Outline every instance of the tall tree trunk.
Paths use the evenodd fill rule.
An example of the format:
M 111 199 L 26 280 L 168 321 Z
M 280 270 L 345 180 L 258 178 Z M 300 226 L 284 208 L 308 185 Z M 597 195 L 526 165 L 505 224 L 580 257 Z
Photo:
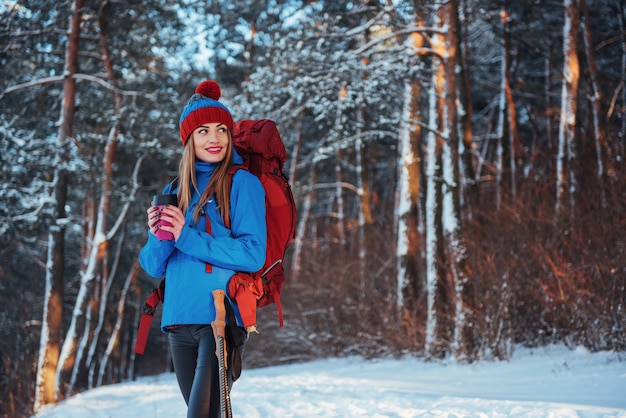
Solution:
M 105 350 L 100 359 L 98 375 L 95 384 L 98 387 L 102 385 L 106 368 L 107 368 L 108 362 L 120 339 L 120 334 L 125 315 L 125 309 L 127 302 L 128 291 L 132 283 L 134 283 L 141 269 L 137 259 L 129 271 L 126 278 L 125 283 L 121 291 L 117 306 L 117 318 L 109 339 Z M 126 373 L 127 377 L 131 375 L 131 373 Z
M 316 167 L 315 163 L 311 163 L 308 189 L 300 209 L 299 212 L 299 219 L 296 234 L 296 239 L 294 244 L 293 259 L 292 265 L 294 266 L 293 278 L 298 278 L 301 270 L 302 249 L 306 232 L 307 226 L 315 192 L 315 185 L 317 181 Z M 315 235 L 312 233 L 312 239 L 315 239 Z
M 582 14 L 581 27 L 583 34 L 584 49 L 586 57 L 587 66 L 589 71 L 589 77 L 592 93 L 590 98 L 594 138 L 596 153 L 598 183 L 602 189 L 601 194 L 602 206 L 606 208 L 607 204 L 604 182 L 605 165 L 612 160 L 610 149 L 607 145 L 606 136 L 600 121 L 602 94 L 598 82 L 597 67 L 593 50 L 589 13 L 585 0 L 579 0 Z
M 397 220 L 397 275 L 397 305 L 399 309 L 406 308 L 413 312 L 421 294 L 424 290 L 419 267 L 420 252 L 419 221 L 419 214 L 421 174 L 421 128 L 418 122 L 421 118 L 419 113 L 420 89 L 419 81 L 414 80 L 406 83 L 405 87 L 402 123 L 400 131 L 400 139 L 398 161 L 398 187 L 396 208 Z
M 501 80 L 499 98 L 499 113 L 497 131 L 496 136 L 499 142 L 497 146 L 496 201 L 496 207 L 500 208 L 502 197 L 502 190 L 504 186 L 502 183 L 502 178 L 508 178 L 509 182 L 509 192 L 514 198 L 517 194 L 516 188 L 517 166 L 516 162 L 519 143 L 517 128 L 516 107 L 512 96 L 511 79 L 511 71 L 509 19 L 508 9 L 502 7 L 500 15 L 502 26 L 502 42 L 500 74 Z
M 622 80 L 626 80 L 626 0 L 621 0 L 617 10 L 621 10 L 619 21 L 621 50 L 621 75 Z M 620 113 L 621 123 L 621 153 L 622 151 L 621 159 L 622 163 L 626 158 L 626 114 L 623 112 Z M 621 103 L 623 108 L 626 108 L 626 86 L 622 82 L 621 93 Z
M 62 108 L 58 135 L 57 162 L 54 174 L 52 197 L 55 205 L 55 216 L 54 223 L 50 228 L 48 243 L 48 259 L 46 267 L 44 307 L 34 406 L 35 412 L 45 405 L 56 402 L 56 374 L 60 353 L 64 296 L 65 254 L 64 256 L 66 214 L 65 209 L 67 198 L 69 175 L 66 169 L 68 144 L 73 135 L 73 126 L 75 107 L 75 81 L 73 77 L 77 70 L 78 62 L 78 50 L 80 30 L 84 0 L 74 0 L 69 25 L 69 35 L 65 55 L 65 60 Z
M 551 90 L 552 80 L 552 65 L 553 47 L 550 42 L 547 46 L 547 52 L 545 62 L 545 99 L 546 105 L 546 134 L 548 149 L 552 149 L 554 147 L 553 140 L 553 118 L 552 99 L 551 101 L 552 94 Z
M 335 123 L 336 135 L 336 149 L 335 180 L 335 198 L 337 218 L 337 233 L 339 237 L 340 245 L 344 246 L 346 241 L 345 226 L 345 205 L 343 195 L 343 189 L 342 185 L 343 181 L 343 172 L 342 168 L 343 158 L 343 151 L 341 143 L 343 139 L 344 131 L 343 133 L 344 104 L 348 92 L 347 88 L 347 84 L 343 84 L 338 93 L 337 110 Z
M 418 312 L 417 304 L 425 292 L 424 285 L 424 277 L 420 269 L 420 255 L 422 254 L 419 229 L 420 221 L 420 191 L 422 166 L 421 153 L 421 117 L 420 110 L 421 90 L 420 81 L 415 79 L 406 81 L 405 87 L 398 150 L 398 169 L 396 214 L 397 246 L 396 254 L 397 262 L 397 306 L 399 310 L 406 309 L 411 313 Z M 406 48 L 414 54 L 421 50 L 424 44 L 424 37 L 420 33 L 414 32 L 406 39 Z M 419 27 L 423 22 L 417 16 L 415 24 Z
M 438 307 L 445 299 L 442 295 L 445 290 L 446 276 L 445 261 L 444 263 L 442 215 L 443 211 L 442 173 L 441 169 L 444 140 L 438 132 L 439 124 L 437 90 L 437 85 L 442 83 L 442 75 L 440 70 L 435 70 L 432 85 L 429 89 L 428 129 L 426 151 L 424 158 L 427 163 L 426 174 L 426 202 L 425 207 L 426 273 L 427 301 L 427 314 L 425 348 L 425 352 L 440 358 L 446 352 L 441 346 L 441 324 L 445 319 L 440 315 Z M 441 68 L 440 64 L 433 67 Z
M 365 149 L 362 136 L 365 123 L 365 119 L 364 115 L 366 104 L 366 100 L 363 91 L 359 91 L 359 100 L 360 106 L 357 110 L 357 125 L 355 135 L 355 159 L 356 177 L 359 203 L 358 220 L 358 244 L 359 270 L 359 281 L 361 292 L 360 297 L 364 297 L 365 290 L 367 249 L 365 235 L 367 225 L 372 224 L 369 193 L 369 183 L 367 177 L 367 162 L 363 159 Z
M 463 298 L 470 285 L 466 272 L 468 264 L 464 240 L 461 229 L 461 196 L 460 191 L 461 177 L 460 156 L 462 152 L 462 143 L 460 133 L 462 129 L 459 119 L 459 85 L 457 79 L 457 70 L 459 63 L 458 50 L 459 42 L 456 30 L 458 26 L 458 2 L 453 0 L 442 3 L 437 14 L 438 20 L 437 25 L 442 29 L 441 33 L 434 34 L 431 41 L 433 50 L 439 58 L 436 68 L 435 89 L 438 100 L 439 125 L 435 155 L 437 163 L 434 172 L 437 184 L 435 194 L 437 207 L 433 211 L 437 239 L 435 264 L 439 273 L 434 301 L 437 318 L 437 325 L 435 329 L 435 340 L 437 344 L 430 353 L 437 357 L 445 356 L 447 352 L 463 348 L 462 338 L 465 327 Z
M 520 148 L 517 126 L 516 106 L 513 99 L 511 83 L 511 60 L 510 41 L 509 18 L 508 11 L 503 8 L 501 17 L 503 28 L 503 69 L 502 74 L 503 80 L 504 94 L 506 106 L 506 125 L 507 149 L 509 170 L 509 184 L 511 194 L 514 198 L 517 194 L 516 187 L 518 148 Z
M 302 118 L 299 118 L 296 140 L 292 149 L 289 170 L 289 179 L 291 184 L 295 184 L 296 178 L 296 169 L 303 136 L 302 131 L 303 125 Z M 291 277 L 297 277 L 301 269 L 300 261 L 301 263 L 302 236 L 299 234 L 304 231 L 300 227 L 304 228 L 305 224 L 303 226 L 301 220 L 297 229 L 292 252 L 291 273 Z M 309 202 L 309 208 L 311 203 Z
M 470 64 L 469 29 L 463 26 L 461 19 L 457 19 L 457 26 L 456 31 L 460 37 L 458 41 L 458 57 L 459 79 L 458 77 L 459 89 L 458 96 L 459 100 L 460 112 L 459 110 L 462 144 L 462 158 L 460 161 L 462 168 L 461 196 L 467 194 L 468 200 L 472 203 L 476 203 L 478 190 L 476 182 L 474 181 L 476 174 L 474 160 L 474 145 L 472 119 L 473 113 L 470 70 Z M 467 1 L 463 0 L 463 16 L 468 16 Z M 468 205 L 470 211 L 472 205 Z
M 564 0 L 565 18 L 563 32 L 563 53 L 564 57 L 559 130 L 556 181 L 556 204 L 555 213 L 558 220 L 563 216 L 565 208 L 564 199 L 570 197 L 569 206 L 571 212 L 574 208 L 573 197 L 577 186 L 575 181 L 573 164 L 575 155 L 575 133 L 579 78 L 580 72 L 577 50 L 577 36 L 579 25 L 579 12 L 577 0 Z
M 91 377 L 88 382 L 89 387 L 93 387 L 93 375 L 96 364 L 92 364 L 92 360 L 95 358 L 100 334 L 106 319 L 106 310 L 109 292 L 114 278 L 120 254 L 116 253 L 114 267 L 109 271 L 108 264 L 108 245 L 104 245 L 99 253 L 101 270 L 99 275 L 100 281 L 100 300 L 98 301 L 99 309 L 97 321 L 91 341 L 85 365 L 89 369 Z M 103 163 L 102 199 L 112 194 L 113 166 L 115 159 L 115 151 L 123 125 L 124 103 L 123 96 L 117 89 L 113 92 L 115 107 L 113 119 L 114 123 L 109 132 Z M 115 77 L 113 62 L 108 45 L 106 27 L 108 0 L 100 0 L 99 22 L 99 43 L 103 64 L 108 82 L 116 88 L 119 86 Z M 110 208 L 105 207 L 105 220 Z M 90 242 L 94 239 L 92 235 L 85 238 Z M 117 247 L 121 250 L 123 246 L 123 239 Z M 75 371 L 78 372 L 76 365 L 80 362 L 75 362 Z M 106 223 L 103 223 L 103 230 L 106 230 Z

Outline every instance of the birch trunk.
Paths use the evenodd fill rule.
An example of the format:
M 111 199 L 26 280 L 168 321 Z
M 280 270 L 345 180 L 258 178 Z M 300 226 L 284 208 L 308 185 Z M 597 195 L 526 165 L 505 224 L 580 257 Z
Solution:
M 444 283 L 446 271 L 442 271 L 443 264 L 440 262 L 442 242 L 442 182 L 437 180 L 441 178 L 441 157 L 443 149 L 443 139 L 437 134 L 438 126 L 437 101 L 436 85 L 439 72 L 435 71 L 432 85 L 429 89 L 429 101 L 427 145 L 425 155 L 427 163 L 426 174 L 426 200 L 425 219 L 426 229 L 425 233 L 426 239 L 426 276 L 427 298 L 427 314 L 425 348 L 426 353 L 432 353 L 437 349 L 438 341 L 438 332 L 440 320 L 437 309 L 437 300 L 436 296 L 439 288 L 438 282 Z
M 435 232 L 436 242 L 430 250 L 434 251 L 435 257 L 428 267 L 436 270 L 436 282 L 429 286 L 429 291 L 435 290 L 434 303 L 437 319 L 434 335 L 429 353 L 437 357 L 442 357 L 452 350 L 460 351 L 463 346 L 462 337 L 465 331 L 464 310 L 464 297 L 470 285 L 466 274 L 467 264 L 467 257 L 461 229 L 461 177 L 460 156 L 463 152 L 460 134 L 462 129 L 459 119 L 459 106 L 457 74 L 459 41 L 457 36 L 458 20 L 458 2 L 450 1 L 442 4 L 437 14 L 438 21 L 437 26 L 442 30 L 432 36 L 432 48 L 439 59 L 435 69 L 434 90 L 438 107 L 434 113 L 438 113 L 437 131 L 441 133 L 436 138 L 435 155 L 428 157 L 436 161 L 436 165 L 429 175 L 434 175 L 434 206 L 427 207 L 435 223 L 431 229 Z M 434 127 L 433 121 L 428 122 Z
M 573 210 L 574 203 L 572 199 L 576 188 L 573 163 L 575 150 L 574 146 L 579 77 L 580 70 L 577 52 L 577 36 L 579 24 L 579 17 L 578 4 L 576 0 L 564 0 L 565 19 L 563 30 L 563 53 L 564 57 L 559 130 L 556 181 L 556 205 L 555 212 L 558 220 L 564 213 L 564 200 L 568 195 L 570 199 L 570 210 Z
M 397 251 L 397 306 L 399 310 L 406 308 L 406 304 L 416 302 L 423 286 L 420 279 L 419 262 L 420 248 L 419 241 L 419 209 L 421 160 L 420 151 L 421 127 L 417 122 L 421 120 L 419 112 L 420 89 L 419 82 L 415 80 L 405 85 L 402 125 L 400 131 L 400 139 L 398 159 L 398 185 L 396 209 L 397 217 L 397 234 L 398 238 Z
M 56 402 L 55 379 L 60 353 L 63 311 L 64 279 L 65 270 L 64 263 L 65 232 L 66 216 L 65 209 L 67 198 L 69 175 L 66 169 L 67 145 L 73 134 L 73 125 L 75 106 L 76 83 L 72 76 L 77 72 L 78 60 L 78 50 L 80 30 L 84 0 L 75 0 L 72 6 L 72 14 L 69 25 L 69 35 L 65 55 L 65 60 L 62 110 L 59 126 L 57 154 L 55 157 L 57 161 L 53 179 L 54 188 L 52 192 L 55 205 L 55 224 L 50 227 L 48 242 L 48 253 L 46 267 L 44 306 L 37 375 L 35 390 L 34 410 L 38 411 L 44 405 Z
M 291 269 L 291 277 L 296 279 L 301 269 L 301 258 L 302 242 L 301 227 L 303 227 L 302 223 L 300 215 L 300 222 L 297 229 L 293 247 Z M 291 155 L 291 160 L 289 170 L 289 177 L 291 184 L 295 184 L 296 178 L 296 168 L 303 135 L 302 134 L 302 127 L 303 125 L 300 118 L 299 126 L 297 132 L 297 137 Z M 309 209 L 311 203 L 309 201 Z
M 299 217 L 296 235 L 296 239 L 294 243 L 293 261 L 294 271 L 293 277 L 298 278 L 301 267 L 302 250 L 307 224 L 313 201 L 313 196 L 315 192 L 314 187 L 316 180 L 315 164 L 311 164 L 311 170 L 308 190 L 306 194 L 298 217 Z

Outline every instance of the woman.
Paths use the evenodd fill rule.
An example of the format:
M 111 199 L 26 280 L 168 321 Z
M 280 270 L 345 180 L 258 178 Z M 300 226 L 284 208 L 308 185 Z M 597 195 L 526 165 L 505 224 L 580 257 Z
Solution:
M 231 164 L 241 164 L 242 160 L 232 145 L 233 120 L 229 111 L 219 100 L 221 93 L 219 85 L 213 81 L 208 80 L 200 84 L 184 109 L 180 119 L 180 134 L 184 149 L 179 166 L 178 186 L 167 185 L 163 193 L 177 193 L 178 206 L 170 205 L 160 212 L 154 205 L 147 209 L 149 230 L 148 239 L 140 254 L 141 267 L 151 276 L 157 278 L 166 276 L 166 282 L 161 327 L 167 333 L 174 367 L 180 389 L 188 407 L 187 417 L 219 417 L 220 408 L 218 361 L 215 354 L 215 341 L 211 324 L 216 319 L 212 291 L 218 289 L 226 291 L 229 279 L 237 271 L 253 272 L 259 270 L 265 261 L 266 241 L 264 190 L 257 177 L 244 170 L 229 174 Z M 235 344 L 240 350 L 247 339 L 236 304 L 231 303 L 237 326 L 228 326 L 227 345 L 229 361 Z M 229 388 L 238 376 L 241 367 L 229 367 Z M 174 240 L 159 240 L 156 235 L 158 228 L 173 234 Z M 159 219 L 167 221 L 171 226 L 160 224 Z M 225 225 L 225 218 L 230 221 L 230 230 Z

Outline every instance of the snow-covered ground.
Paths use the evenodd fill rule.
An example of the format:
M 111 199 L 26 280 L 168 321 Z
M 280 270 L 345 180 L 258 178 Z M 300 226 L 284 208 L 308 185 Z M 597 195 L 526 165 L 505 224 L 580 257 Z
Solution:
M 510 362 L 481 362 L 474 364 L 460 364 L 452 360 L 441 362 L 424 362 L 415 358 L 368 360 L 355 357 L 247 370 L 233 388 L 231 395 L 234 418 L 331 417 L 583 417 L 626 417 L 626 355 L 607 352 L 590 354 L 586 349 L 568 350 L 558 345 L 539 349 L 517 348 Z M 164 374 L 132 382 L 107 386 L 77 395 L 56 406 L 43 409 L 35 418 L 181 418 L 186 416 L 186 409 L 173 374 Z

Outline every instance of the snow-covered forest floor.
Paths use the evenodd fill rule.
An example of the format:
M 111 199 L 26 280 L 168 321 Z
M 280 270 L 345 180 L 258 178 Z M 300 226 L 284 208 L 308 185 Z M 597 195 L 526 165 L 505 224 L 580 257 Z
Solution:
M 582 417 L 626 417 L 626 363 L 620 354 L 609 352 L 591 353 L 581 348 L 569 350 L 560 345 L 537 349 L 517 348 L 512 360 L 507 362 L 480 362 L 472 364 L 461 364 L 455 361 L 427 362 L 414 358 L 367 360 L 357 357 L 322 360 L 305 363 L 246 370 L 232 389 L 233 416 L 242 418 L 279 417 Z M 35 418 L 58 418 L 153 417 L 181 418 L 186 416 L 186 409 L 173 374 L 162 374 L 133 382 L 106 386 L 74 396 L 59 405 L 44 409 Z

